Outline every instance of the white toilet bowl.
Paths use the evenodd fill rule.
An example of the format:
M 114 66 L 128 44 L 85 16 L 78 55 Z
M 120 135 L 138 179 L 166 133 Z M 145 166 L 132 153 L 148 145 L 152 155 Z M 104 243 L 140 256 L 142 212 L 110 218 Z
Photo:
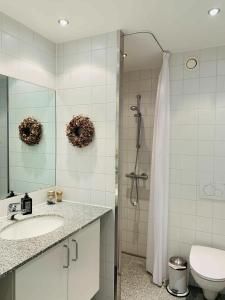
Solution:
M 204 295 L 207 300 L 213 300 L 217 298 L 218 293 L 222 291 L 225 287 L 225 251 L 208 247 L 198 246 L 192 246 L 190 254 L 190 264 L 191 272 L 193 277 L 196 282 L 203 290 Z

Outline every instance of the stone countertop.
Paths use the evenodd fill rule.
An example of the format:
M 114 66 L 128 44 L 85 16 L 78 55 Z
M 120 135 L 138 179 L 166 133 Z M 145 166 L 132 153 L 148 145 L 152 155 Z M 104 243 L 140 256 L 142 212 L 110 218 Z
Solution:
M 58 203 L 54 205 L 41 204 L 33 207 L 33 214 L 25 216 L 17 215 L 19 220 L 10 221 L 5 217 L 0 219 L 0 231 L 6 226 L 27 218 L 44 215 L 56 215 L 64 217 L 64 225 L 53 231 L 39 236 L 20 240 L 8 240 L 0 238 L 0 277 L 4 276 L 9 272 L 13 271 L 19 267 L 67 238 L 89 224 L 100 218 L 111 210 L 110 208 L 87 205 L 64 201 L 65 202 Z

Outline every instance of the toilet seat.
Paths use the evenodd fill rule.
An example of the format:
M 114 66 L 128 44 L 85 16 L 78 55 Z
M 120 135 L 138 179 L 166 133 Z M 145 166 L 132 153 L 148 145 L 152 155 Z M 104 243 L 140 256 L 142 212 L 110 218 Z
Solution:
M 207 280 L 214 281 L 225 281 L 225 251 L 213 248 L 201 246 L 192 246 L 190 254 L 190 263 L 191 269 L 195 272 L 201 277 Z

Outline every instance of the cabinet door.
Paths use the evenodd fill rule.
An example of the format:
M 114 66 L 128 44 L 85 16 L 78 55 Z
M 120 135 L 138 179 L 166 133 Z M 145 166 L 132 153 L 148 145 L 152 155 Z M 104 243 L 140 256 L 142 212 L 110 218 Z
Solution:
M 64 241 L 66 242 L 61 243 L 38 257 L 27 263 L 15 271 L 15 300 L 67 300 L 67 290 L 68 262 L 69 264 L 68 255 L 68 241 Z
M 14 298 L 14 275 L 13 273 L 9 273 L 9 274 L 1 278 L 0 279 L 0 299 L 3 300 L 13 300 Z
M 100 275 L 99 271 L 100 263 L 99 259 L 100 255 L 100 222 L 99 220 L 94 223 L 88 226 L 72 236 L 69 240 L 70 254 L 70 267 L 68 271 L 68 300 L 89 300 L 96 294 L 99 289 L 99 279 Z

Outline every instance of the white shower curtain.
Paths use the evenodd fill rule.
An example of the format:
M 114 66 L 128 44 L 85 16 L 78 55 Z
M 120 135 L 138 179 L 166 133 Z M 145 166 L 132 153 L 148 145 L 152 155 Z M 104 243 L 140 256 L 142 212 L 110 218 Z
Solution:
M 146 268 L 153 276 L 153 282 L 158 285 L 161 285 L 167 278 L 167 238 L 168 216 L 168 197 L 169 175 L 169 127 L 170 103 L 169 94 L 170 96 L 169 87 L 169 53 L 163 53 L 163 65 L 159 77 L 156 101 L 153 138 L 152 155 L 151 167 L 150 188 L 150 200 L 148 225 L 147 252 Z

